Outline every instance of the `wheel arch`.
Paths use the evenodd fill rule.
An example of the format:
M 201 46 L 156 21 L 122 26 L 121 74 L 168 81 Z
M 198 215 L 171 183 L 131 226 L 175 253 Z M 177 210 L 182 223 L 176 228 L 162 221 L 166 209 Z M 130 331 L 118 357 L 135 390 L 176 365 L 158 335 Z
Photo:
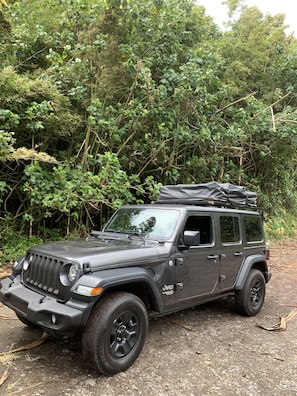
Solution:
M 142 267 L 130 267 L 126 268 L 114 269 L 95 272 L 84 276 L 80 279 L 78 283 L 90 286 L 95 288 L 98 287 L 103 287 L 103 293 L 98 296 L 95 301 L 93 300 L 93 306 L 99 303 L 102 297 L 115 292 L 123 291 L 135 295 L 141 299 L 145 305 L 148 311 L 153 311 L 161 312 L 164 310 L 164 306 L 158 287 L 154 280 L 153 275 L 150 270 Z
M 244 286 L 246 281 L 249 274 L 252 269 L 256 269 L 262 272 L 262 273 L 267 284 L 270 279 L 271 275 L 268 271 L 267 263 L 265 259 L 262 255 L 258 254 L 260 255 L 255 255 L 247 257 L 244 262 L 239 272 L 239 274 L 235 284 L 235 290 L 239 290 L 243 289 Z
M 126 292 L 135 295 L 142 300 L 148 311 L 148 312 L 153 310 L 155 311 L 159 311 L 163 308 L 161 308 L 159 299 L 157 298 L 150 285 L 145 281 L 143 280 L 137 280 L 133 281 L 128 281 L 123 283 L 119 283 L 118 285 L 114 284 L 109 287 L 105 288 L 103 294 L 102 292 L 102 297 L 104 297 L 117 292 Z M 100 303 L 100 297 L 97 301 L 97 303 Z

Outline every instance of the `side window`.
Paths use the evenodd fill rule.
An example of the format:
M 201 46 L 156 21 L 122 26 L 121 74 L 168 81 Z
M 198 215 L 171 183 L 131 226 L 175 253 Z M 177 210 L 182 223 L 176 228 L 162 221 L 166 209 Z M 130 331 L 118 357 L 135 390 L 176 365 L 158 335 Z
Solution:
M 239 243 L 241 238 L 240 237 L 239 221 L 238 217 L 232 216 L 221 216 L 220 218 L 220 222 L 221 242 L 224 243 Z
M 259 217 L 260 216 L 256 216 L 251 215 L 247 216 L 244 216 L 244 222 L 246 238 L 247 242 L 251 242 L 262 241 L 263 239 L 261 221 Z
M 200 233 L 200 245 L 207 244 L 211 244 L 213 241 L 213 235 L 212 218 L 209 216 L 202 216 L 196 215 L 198 216 L 189 216 L 186 223 L 184 230 L 193 231 L 199 231 Z

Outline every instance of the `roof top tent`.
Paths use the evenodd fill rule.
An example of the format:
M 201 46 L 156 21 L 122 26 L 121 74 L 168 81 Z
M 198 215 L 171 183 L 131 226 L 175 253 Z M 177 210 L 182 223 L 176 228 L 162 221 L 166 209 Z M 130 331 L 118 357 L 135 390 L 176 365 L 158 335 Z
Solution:
M 171 203 L 202 205 L 211 205 L 239 207 L 255 209 L 257 208 L 257 193 L 254 192 L 246 191 L 244 187 L 234 185 L 227 183 L 209 182 L 211 183 L 199 184 L 182 184 L 162 186 L 158 197 L 155 202 L 159 204 L 162 203 L 166 204 Z

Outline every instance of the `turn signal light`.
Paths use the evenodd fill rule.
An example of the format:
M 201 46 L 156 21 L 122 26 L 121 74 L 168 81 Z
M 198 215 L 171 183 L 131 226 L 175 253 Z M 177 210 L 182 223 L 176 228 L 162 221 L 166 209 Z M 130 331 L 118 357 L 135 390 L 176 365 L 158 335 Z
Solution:
M 99 295 L 103 292 L 103 288 L 101 287 L 97 287 L 99 288 L 92 288 L 91 291 L 91 295 L 94 296 Z
M 81 285 L 79 285 L 76 290 L 76 293 L 86 296 L 96 296 L 100 295 L 103 291 L 103 287 L 92 288 L 87 286 Z

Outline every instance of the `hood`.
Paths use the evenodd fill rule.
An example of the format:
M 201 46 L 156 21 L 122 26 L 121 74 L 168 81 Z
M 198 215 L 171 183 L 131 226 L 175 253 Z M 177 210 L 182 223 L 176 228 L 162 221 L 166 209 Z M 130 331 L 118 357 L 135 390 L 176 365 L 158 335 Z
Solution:
M 76 240 L 62 241 L 44 244 L 36 246 L 30 249 L 32 252 L 46 256 L 56 257 L 64 261 L 77 262 L 81 264 L 88 263 L 93 269 L 97 267 L 101 269 L 105 267 L 112 268 L 125 265 L 145 265 L 145 263 L 151 263 L 155 260 L 157 260 L 162 256 L 166 255 L 167 248 L 163 245 L 159 245 L 159 243 L 150 241 L 145 242 L 136 238 L 131 240 L 123 239 L 112 239 L 104 240 L 100 238 L 89 238 Z

